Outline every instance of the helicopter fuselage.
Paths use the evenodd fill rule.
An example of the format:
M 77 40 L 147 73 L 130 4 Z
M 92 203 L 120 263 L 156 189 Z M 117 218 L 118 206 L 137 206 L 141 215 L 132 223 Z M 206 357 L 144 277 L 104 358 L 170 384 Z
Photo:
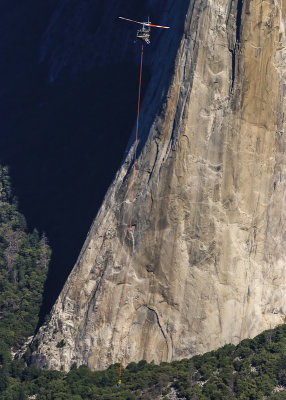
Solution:
M 137 38 L 140 40 L 144 41 L 148 44 L 150 44 L 150 33 L 151 29 L 150 26 L 143 24 L 142 28 L 138 30 L 137 31 Z
M 123 17 L 118 17 L 118 18 L 132 22 L 142 25 L 142 28 L 138 30 L 137 31 L 137 39 L 144 41 L 148 44 L 150 44 L 150 35 L 151 27 L 162 28 L 168 29 L 170 27 L 151 24 L 151 22 L 148 16 L 148 21 L 146 22 L 141 22 L 130 19 Z

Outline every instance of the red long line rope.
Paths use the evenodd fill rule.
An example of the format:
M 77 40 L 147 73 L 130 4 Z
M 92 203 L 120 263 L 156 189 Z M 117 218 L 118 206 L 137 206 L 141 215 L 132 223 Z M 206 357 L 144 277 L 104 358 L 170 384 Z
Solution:
M 141 91 L 142 74 L 143 56 L 143 50 L 144 46 L 142 43 L 141 53 L 140 76 L 139 83 L 138 102 L 137 111 L 136 134 L 135 140 L 134 157 L 133 169 L 132 190 L 131 210 L 130 215 L 129 233 L 128 250 L 127 261 L 126 268 L 125 281 L 124 285 L 123 306 L 126 304 L 127 290 L 128 277 L 130 262 L 131 243 L 132 229 L 133 208 L 134 202 L 134 197 L 135 177 L 135 173 L 137 157 L 138 132 L 139 124 L 140 107 Z M 123 358 L 123 348 L 124 330 L 122 324 L 121 340 L 120 351 L 121 355 L 120 360 L 120 367 L 118 384 L 120 385 L 121 381 L 122 370 Z

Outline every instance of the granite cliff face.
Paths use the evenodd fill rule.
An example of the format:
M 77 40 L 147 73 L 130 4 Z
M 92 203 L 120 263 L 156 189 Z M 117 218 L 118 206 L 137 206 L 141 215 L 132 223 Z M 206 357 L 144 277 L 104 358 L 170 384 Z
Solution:
M 132 240 L 132 256 L 129 275 L 126 306 L 121 305 L 127 254 L 132 177 L 129 169 L 133 153 L 132 145 L 123 166 L 118 173 L 90 230 L 77 262 L 53 308 L 50 322 L 41 328 L 38 337 L 41 343 L 33 359 L 39 366 L 68 369 L 74 362 L 101 369 L 119 360 L 121 329 L 125 332 L 124 340 L 125 362 L 142 360 L 169 361 L 214 349 L 226 343 L 236 343 L 243 338 L 252 337 L 263 330 L 284 322 L 286 312 L 285 187 L 285 141 L 284 126 L 286 61 L 285 38 L 286 3 L 281 0 L 266 1 L 250 0 L 191 0 L 185 20 L 185 30 L 178 47 L 175 65 L 168 65 L 168 41 L 157 45 L 162 66 L 172 70 L 172 78 L 165 98 L 160 91 L 160 74 L 153 75 L 143 103 L 141 126 L 144 132 L 147 120 L 154 119 L 146 139 L 141 141 L 140 154 L 137 165 Z M 154 118 L 154 102 L 158 102 L 158 91 L 161 96 L 161 110 Z M 62 340 L 66 344 L 60 348 L 56 345 Z

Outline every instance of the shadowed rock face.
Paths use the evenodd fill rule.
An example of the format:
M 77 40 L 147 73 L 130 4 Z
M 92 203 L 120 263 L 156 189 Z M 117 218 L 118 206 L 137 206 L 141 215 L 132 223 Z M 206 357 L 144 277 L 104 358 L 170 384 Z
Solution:
M 154 119 L 137 164 L 132 239 L 132 256 L 128 281 L 127 301 L 124 307 L 121 302 L 127 254 L 132 177 L 129 169 L 133 152 L 132 147 L 122 167 L 119 171 L 91 228 L 77 262 L 54 307 L 49 324 L 42 327 L 38 335 L 41 344 L 33 359 L 39 366 L 68 369 L 74 361 L 95 368 L 103 368 L 120 359 L 120 337 L 123 328 L 125 363 L 141 360 L 170 361 L 214 349 L 226 343 L 236 343 L 243 338 L 252 337 L 263 330 L 284 322 L 286 309 L 285 288 L 286 279 L 285 260 L 285 146 L 284 123 L 286 58 L 284 25 L 286 12 L 281 0 L 270 2 L 254 0 L 239 1 L 223 0 L 191 1 L 185 20 L 185 30 L 177 50 L 177 57 L 167 95 L 157 116 L 152 116 L 152 90 L 160 91 L 159 75 L 154 78 L 143 103 L 144 121 Z M 168 60 L 168 41 L 158 45 L 162 59 Z M 61 348 L 55 347 L 63 338 L 66 345 Z

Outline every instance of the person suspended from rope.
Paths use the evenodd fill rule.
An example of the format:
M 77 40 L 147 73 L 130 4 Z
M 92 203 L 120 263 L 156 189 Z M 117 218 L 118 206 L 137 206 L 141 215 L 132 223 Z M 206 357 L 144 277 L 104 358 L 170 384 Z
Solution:
M 118 17 L 121 19 L 136 23 L 142 25 L 142 28 L 138 30 L 137 31 L 137 36 L 136 34 L 137 39 L 144 41 L 148 44 L 150 44 L 150 35 L 151 27 L 163 28 L 167 29 L 170 27 L 164 26 L 160 26 L 151 24 L 151 22 L 148 16 L 148 21 L 146 22 L 140 22 L 123 17 Z
M 121 385 L 121 379 L 119 379 L 118 382 L 118 384 L 117 385 L 119 389 Z

